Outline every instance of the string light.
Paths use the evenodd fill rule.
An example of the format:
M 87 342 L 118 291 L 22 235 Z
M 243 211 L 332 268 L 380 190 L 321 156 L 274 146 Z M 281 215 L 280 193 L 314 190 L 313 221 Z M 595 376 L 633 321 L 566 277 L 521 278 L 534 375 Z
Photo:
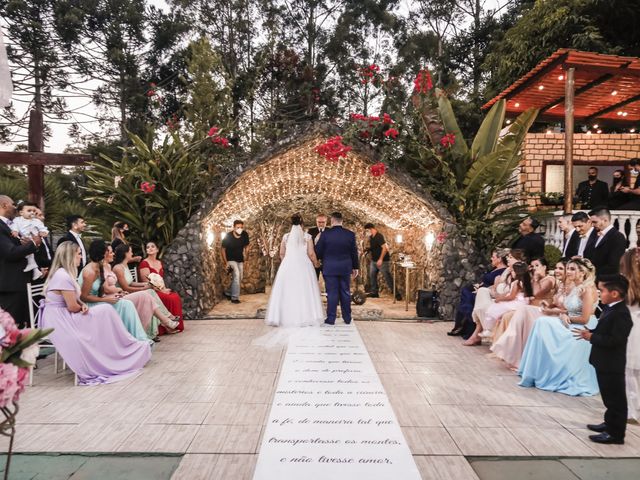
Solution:
M 517 101 L 514 105 L 516 108 L 520 107 L 520 103 L 518 102 Z
M 431 250 L 435 242 L 435 234 L 431 231 L 430 231 L 426 234 L 425 239 L 425 244 L 427 248 L 427 250 Z
M 560 81 L 564 80 L 564 75 L 559 75 L 558 78 L 559 82 Z
M 616 96 L 618 92 L 616 91 L 618 90 L 613 90 L 611 93 L 612 96 Z
M 542 91 L 545 87 L 543 86 L 545 85 L 539 85 L 538 88 L 538 90 Z
M 215 238 L 214 232 L 212 230 L 208 230 L 206 238 L 207 243 L 209 247 L 213 247 L 212 246 L 214 242 Z
M 404 243 L 403 242 L 403 235 L 401 234 L 397 234 L 395 238 L 395 242 L 398 244 Z

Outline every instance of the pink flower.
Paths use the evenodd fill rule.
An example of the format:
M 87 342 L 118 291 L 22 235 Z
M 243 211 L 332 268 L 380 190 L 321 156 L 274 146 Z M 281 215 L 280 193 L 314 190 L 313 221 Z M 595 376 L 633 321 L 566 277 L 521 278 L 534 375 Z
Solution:
M 208 133 L 209 138 L 210 137 L 214 137 L 212 136 L 216 135 L 219 130 L 219 128 L 215 126 L 214 126 L 212 127 L 211 127 Z
M 156 188 L 156 184 L 146 181 L 141 183 L 140 188 L 145 194 L 149 194 L 153 192 Z
M 149 97 L 151 97 L 155 95 L 156 94 L 155 90 L 151 90 L 153 89 L 146 91 L 146 96 Z
M 18 331 L 17 327 L 13 318 L 9 313 L 5 311 L 0 308 L 0 345 L 9 345 L 5 341 L 7 335 L 11 334 L 14 331 Z
M 447 232 L 441 231 L 436 237 L 436 241 L 439 243 L 444 243 L 448 236 Z
M 375 177 L 379 177 L 385 174 L 386 168 L 385 164 L 381 162 L 375 164 L 370 167 L 370 171 L 371 175 Z
M 449 148 L 455 144 L 455 134 L 445 134 L 440 141 L 440 145 L 445 148 Z
M 388 138 L 396 139 L 399 134 L 398 130 L 397 130 L 394 128 L 390 128 L 384 132 L 384 136 Z
M 0 363 L 0 407 L 6 407 L 18 399 L 20 393 L 24 388 L 24 374 L 22 375 L 22 385 L 19 380 L 19 368 L 13 364 L 7 363 Z
M 224 137 L 216 136 L 212 138 L 212 143 L 220 145 L 224 148 L 228 148 L 232 146 L 231 145 L 228 139 Z

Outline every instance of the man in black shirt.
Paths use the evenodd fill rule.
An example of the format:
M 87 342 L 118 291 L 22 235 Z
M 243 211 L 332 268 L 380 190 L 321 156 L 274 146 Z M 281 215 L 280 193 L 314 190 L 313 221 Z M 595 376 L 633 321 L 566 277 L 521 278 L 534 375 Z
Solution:
M 240 287 L 243 275 L 245 250 L 249 243 L 249 237 L 246 231 L 244 231 L 244 224 L 242 220 L 235 220 L 233 226 L 233 230 L 226 235 L 222 241 L 222 255 L 225 266 L 233 274 L 230 288 L 224 291 L 225 296 L 230 299 L 232 303 L 239 303 Z
M 528 217 L 519 224 L 519 231 L 520 235 L 514 242 L 511 247 L 513 249 L 518 249 L 524 251 L 527 262 L 535 258 L 539 258 L 544 257 L 544 251 L 545 241 L 543 237 L 535 231 L 540 224 L 535 218 Z
M 599 207 L 607 207 L 609 192 L 607 183 L 598 179 L 598 170 L 595 166 L 588 169 L 588 180 L 579 183 L 576 193 L 578 200 L 582 205 L 582 209 L 587 209 Z
M 368 250 L 371 255 L 371 260 L 369 272 L 370 282 L 370 291 L 367 296 L 375 298 L 379 298 L 379 289 L 377 279 L 378 272 L 382 272 L 384 278 L 387 285 L 391 292 L 393 292 L 393 282 L 390 270 L 390 260 L 389 249 L 383 235 L 377 230 L 373 224 L 369 223 L 365 225 L 365 234 L 369 239 L 369 246 Z

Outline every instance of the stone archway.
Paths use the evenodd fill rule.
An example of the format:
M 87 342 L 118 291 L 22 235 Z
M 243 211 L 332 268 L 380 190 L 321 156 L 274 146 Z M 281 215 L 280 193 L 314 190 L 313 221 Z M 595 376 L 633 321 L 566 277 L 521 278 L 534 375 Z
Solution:
M 278 263 L 265 254 L 272 246 L 276 251 L 282 234 L 288 230 L 287 221 L 292 213 L 300 212 L 309 225 L 313 225 L 316 213 L 340 210 L 345 217 L 345 225 L 356 232 L 359 244 L 363 244 L 363 224 L 369 222 L 376 224 L 395 253 L 402 251 L 423 266 L 424 272 L 420 277 L 425 285 L 437 284 L 441 290 L 448 285 L 455 291 L 464 278 L 455 285 L 453 276 L 460 278 L 460 264 L 447 268 L 445 257 L 465 253 L 460 242 L 456 243 L 455 228 L 444 209 L 407 176 L 396 172 L 390 172 L 380 177 L 372 176 L 369 169 L 374 160 L 368 151 L 355 149 L 338 162 L 329 162 L 315 152 L 314 148 L 335 133 L 316 127 L 256 159 L 232 181 L 212 194 L 200 210 L 189 222 L 169 249 L 165 257 L 170 285 L 183 295 L 186 316 L 196 319 L 207 313 L 222 297 L 226 275 L 221 267 L 220 240 L 231 227 L 235 219 L 242 219 L 252 239 L 245 268 L 244 293 L 263 292 L 268 278 L 268 271 Z

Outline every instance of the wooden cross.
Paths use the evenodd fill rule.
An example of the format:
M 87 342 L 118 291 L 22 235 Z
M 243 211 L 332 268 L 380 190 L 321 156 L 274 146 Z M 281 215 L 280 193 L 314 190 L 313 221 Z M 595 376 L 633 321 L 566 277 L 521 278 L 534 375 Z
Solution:
M 67 165 L 81 166 L 91 161 L 93 157 L 87 154 L 72 154 L 44 153 L 43 120 L 42 113 L 32 109 L 30 113 L 28 144 L 28 152 L 0 152 L 0 164 L 7 165 L 26 165 L 28 173 L 28 183 L 29 201 L 36 203 L 44 210 L 44 166 Z

